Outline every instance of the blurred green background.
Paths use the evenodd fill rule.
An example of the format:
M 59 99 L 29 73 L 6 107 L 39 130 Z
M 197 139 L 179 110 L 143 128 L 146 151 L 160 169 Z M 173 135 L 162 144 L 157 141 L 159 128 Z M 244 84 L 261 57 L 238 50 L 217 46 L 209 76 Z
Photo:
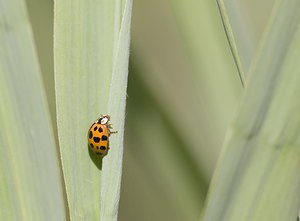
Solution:
M 235 114 L 243 88 L 224 30 L 217 2 L 209 0 L 190 0 L 186 1 L 174 0 L 155 0 L 149 1 L 135 0 L 133 7 L 128 92 L 126 116 L 124 157 L 119 217 L 119 221 L 156 220 L 160 221 L 167 220 L 177 221 L 188 220 L 199 220 L 210 180 L 225 137 L 225 133 Z M 27 6 L 34 34 L 39 59 L 53 123 L 56 125 L 53 68 L 53 2 L 49 0 L 27 0 Z M 237 44 L 242 54 L 242 62 L 247 72 L 271 8 L 272 1 L 264 1 L 263 5 L 258 1 L 227 1 L 232 11 L 232 20 L 241 22 L 234 26 L 237 38 L 246 40 Z M 244 28 L 245 22 L 250 24 L 249 28 Z

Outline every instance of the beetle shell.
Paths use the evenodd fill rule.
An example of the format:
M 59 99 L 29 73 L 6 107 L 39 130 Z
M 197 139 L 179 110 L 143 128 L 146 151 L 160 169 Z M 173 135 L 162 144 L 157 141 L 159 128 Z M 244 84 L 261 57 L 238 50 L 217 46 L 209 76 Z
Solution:
M 108 154 L 107 153 L 109 148 L 109 130 L 108 125 L 105 124 L 95 123 L 90 127 L 88 134 L 88 142 L 90 147 L 94 153 L 102 157 L 103 157 Z

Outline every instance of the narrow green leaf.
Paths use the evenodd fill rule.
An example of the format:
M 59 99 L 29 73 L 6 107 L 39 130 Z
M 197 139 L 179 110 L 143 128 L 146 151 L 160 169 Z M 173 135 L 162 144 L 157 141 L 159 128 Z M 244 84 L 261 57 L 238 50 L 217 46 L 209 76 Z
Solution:
M 39 220 L 65 220 L 65 212 L 63 192 L 57 151 L 54 140 L 53 132 L 43 85 L 34 46 L 32 33 L 25 7 L 24 2 L 20 0 L 12 0 L 10 1 L 0 0 L 0 99 L 1 103 L 0 110 L 0 119 L 1 123 L 0 132 L 0 206 L 0 220 L 22 220 L 26 221 Z
M 274 15 L 264 38 L 264 43 L 251 72 L 249 84 L 240 109 L 239 114 L 229 132 L 224 152 L 221 158 L 214 177 L 209 196 L 204 220 L 208 221 L 221 220 L 227 221 L 244 220 L 270 220 L 274 221 L 291 220 L 297 220 L 297 216 L 300 205 L 300 179 L 299 175 L 300 163 L 300 141 L 299 137 L 300 127 L 300 105 L 299 101 L 300 69 L 299 57 L 300 53 L 300 2 L 296 0 L 282 0 L 277 2 Z
M 268 21 L 274 5 L 275 0 L 267 0 L 263 1 L 257 0 L 247 0 L 243 1 L 231 0 L 217 0 L 218 4 L 223 23 L 233 56 L 240 75 L 241 81 L 243 85 L 246 85 L 246 76 L 248 76 L 249 69 L 251 64 L 252 63 L 256 53 L 265 28 Z
M 102 201 L 100 212 L 100 189 L 102 189 L 102 194 L 111 197 L 111 192 L 119 192 L 121 171 L 123 134 L 124 128 L 125 97 L 126 93 L 129 34 L 131 6 L 131 1 L 126 2 L 105 0 L 101 1 L 88 0 L 84 1 L 76 0 L 69 1 L 55 0 L 55 27 L 54 32 L 55 74 L 58 132 L 65 180 L 71 220 L 100 220 L 100 214 L 110 214 L 110 206 L 117 208 L 117 204 L 107 205 L 107 199 Z M 87 144 L 87 131 L 91 123 L 102 114 L 111 114 L 111 122 L 115 130 L 119 131 L 118 135 L 111 136 L 110 144 L 111 148 L 108 155 L 103 160 L 103 168 L 101 159 L 89 151 Z M 101 170 L 106 171 L 104 176 L 106 180 L 101 186 Z M 111 160 L 118 165 L 108 166 Z M 117 166 L 118 171 L 108 172 Z M 112 186 L 111 181 L 116 176 L 116 181 Z M 118 195 L 112 200 L 116 202 Z M 109 191 L 104 188 L 114 188 Z M 111 185 L 106 187 L 102 187 L 104 185 Z
M 68 202 L 71 220 L 100 220 L 100 192 L 101 162 L 100 158 L 95 158 L 89 151 L 87 144 L 87 132 L 91 123 L 101 114 L 107 113 L 107 105 L 112 63 L 113 28 L 113 23 L 114 4 L 109 1 L 97 1 L 90 0 L 86 1 L 74 0 L 71 1 L 55 0 L 54 43 L 55 81 L 57 114 L 58 134 Z
M 123 12 L 121 13 L 122 17 L 119 30 L 115 29 L 118 33 L 115 43 L 115 52 L 113 62 L 113 68 L 108 107 L 109 112 L 114 118 L 113 125 L 116 130 L 118 130 L 118 134 L 114 135 L 111 139 L 110 145 L 112 146 L 109 156 L 104 160 L 103 167 L 103 171 L 101 189 L 101 220 L 104 221 L 117 220 L 120 194 L 120 189 L 122 169 L 123 147 L 124 124 L 125 120 L 126 90 L 127 86 L 128 66 L 129 55 L 130 33 L 132 4 L 132 0 L 126 0 Z M 120 16 L 117 12 L 116 16 Z
M 226 8 L 223 1 L 221 0 L 218 1 L 218 3 L 223 23 L 226 33 L 226 35 L 228 39 L 235 63 L 237 67 L 240 79 L 243 86 L 246 84 L 244 69 L 243 64 L 240 57 L 238 48 L 237 47 L 233 32 L 230 25 L 228 13 L 226 10 Z

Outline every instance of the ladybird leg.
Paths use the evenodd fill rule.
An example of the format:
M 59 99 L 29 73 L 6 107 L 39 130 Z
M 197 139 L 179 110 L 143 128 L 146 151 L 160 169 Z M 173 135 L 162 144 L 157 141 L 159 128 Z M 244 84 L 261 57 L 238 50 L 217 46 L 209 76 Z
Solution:
M 114 134 L 118 133 L 118 131 L 110 131 L 110 134 Z
M 117 131 L 112 131 L 110 130 L 110 134 L 115 134 L 119 132 Z M 113 129 L 112 128 L 112 124 L 107 124 L 109 129 Z

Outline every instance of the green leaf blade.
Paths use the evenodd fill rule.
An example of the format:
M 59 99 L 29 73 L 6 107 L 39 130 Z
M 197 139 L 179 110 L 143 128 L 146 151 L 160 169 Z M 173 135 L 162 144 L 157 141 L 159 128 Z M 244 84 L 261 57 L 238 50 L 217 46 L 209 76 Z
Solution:
M 96 157 L 89 151 L 87 143 L 87 132 L 90 126 L 100 115 L 107 112 L 107 105 L 112 64 L 112 48 L 113 42 L 112 33 L 114 3 L 109 2 L 81 1 L 64 1 L 56 0 L 55 5 L 54 52 L 56 98 L 58 131 L 63 168 L 71 220 L 100 220 L 100 197 L 101 159 Z
M 1 8 L 0 13 L 0 94 L 1 105 L 0 110 L 1 129 L 0 127 L 0 168 L 1 172 L 0 191 L 0 220 L 64 220 L 66 215 L 63 193 L 63 184 L 60 174 L 60 169 L 56 147 L 45 94 L 34 46 L 32 33 L 25 6 L 23 1 L 13 0 L 15 1 L 0 1 Z
M 225 145 L 225 150 L 219 163 L 211 188 L 204 220 L 210 221 L 215 220 L 296 220 L 300 205 L 299 192 L 300 179 L 298 173 L 300 166 L 299 134 L 300 126 L 299 102 L 300 66 L 298 61 L 300 48 L 300 33 L 299 29 L 300 9 L 299 1 L 277 1 L 275 14 L 264 36 L 264 43 L 252 68 L 249 84 L 238 115 L 228 135 L 228 139 Z
M 119 45 L 123 45 L 124 30 L 119 36 L 118 19 L 123 17 L 117 13 L 122 13 L 122 1 L 105 1 L 97 2 L 90 0 L 83 3 L 79 1 L 63 1 L 57 0 L 55 4 L 55 72 L 58 128 L 64 174 L 70 210 L 70 216 L 72 220 L 100 220 L 100 214 L 107 213 L 107 209 L 100 201 L 100 191 L 103 185 L 101 177 L 105 167 L 105 163 L 111 155 L 122 154 L 122 150 L 115 154 L 116 149 L 111 148 L 107 156 L 102 160 L 89 150 L 87 144 L 87 132 L 91 123 L 102 114 L 109 114 L 115 130 L 120 130 L 117 135 L 111 136 L 110 145 L 118 147 L 123 139 L 125 108 L 125 99 L 120 102 L 119 98 L 126 98 L 127 72 L 129 36 L 125 38 L 125 49 L 125 59 L 120 59 Z M 113 137 L 120 137 L 115 144 Z M 122 62 L 122 74 L 119 69 Z M 126 14 L 129 8 L 126 7 Z
M 128 67 L 129 53 L 131 20 L 132 0 L 125 0 L 124 12 L 122 14 L 121 25 L 115 47 L 115 53 L 113 70 L 109 101 L 108 105 L 109 113 L 114 117 L 113 122 L 114 129 L 119 131 L 111 137 L 110 140 L 111 149 L 109 154 L 104 161 L 103 165 L 103 169 L 101 189 L 101 220 L 117 220 L 120 194 L 122 169 L 123 151 L 124 128 L 125 124 L 126 91 L 127 87 Z
M 223 23 L 229 44 L 237 67 L 239 71 L 240 77 L 243 85 L 246 85 L 246 79 L 249 73 L 249 69 L 257 51 L 265 28 L 270 16 L 273 9 L 274 4 L 274 0 L 259 1 L 253 0 L 255 1 L 248 0 L 244 1 L 228 0 L 217 0 L 218 4 Z

